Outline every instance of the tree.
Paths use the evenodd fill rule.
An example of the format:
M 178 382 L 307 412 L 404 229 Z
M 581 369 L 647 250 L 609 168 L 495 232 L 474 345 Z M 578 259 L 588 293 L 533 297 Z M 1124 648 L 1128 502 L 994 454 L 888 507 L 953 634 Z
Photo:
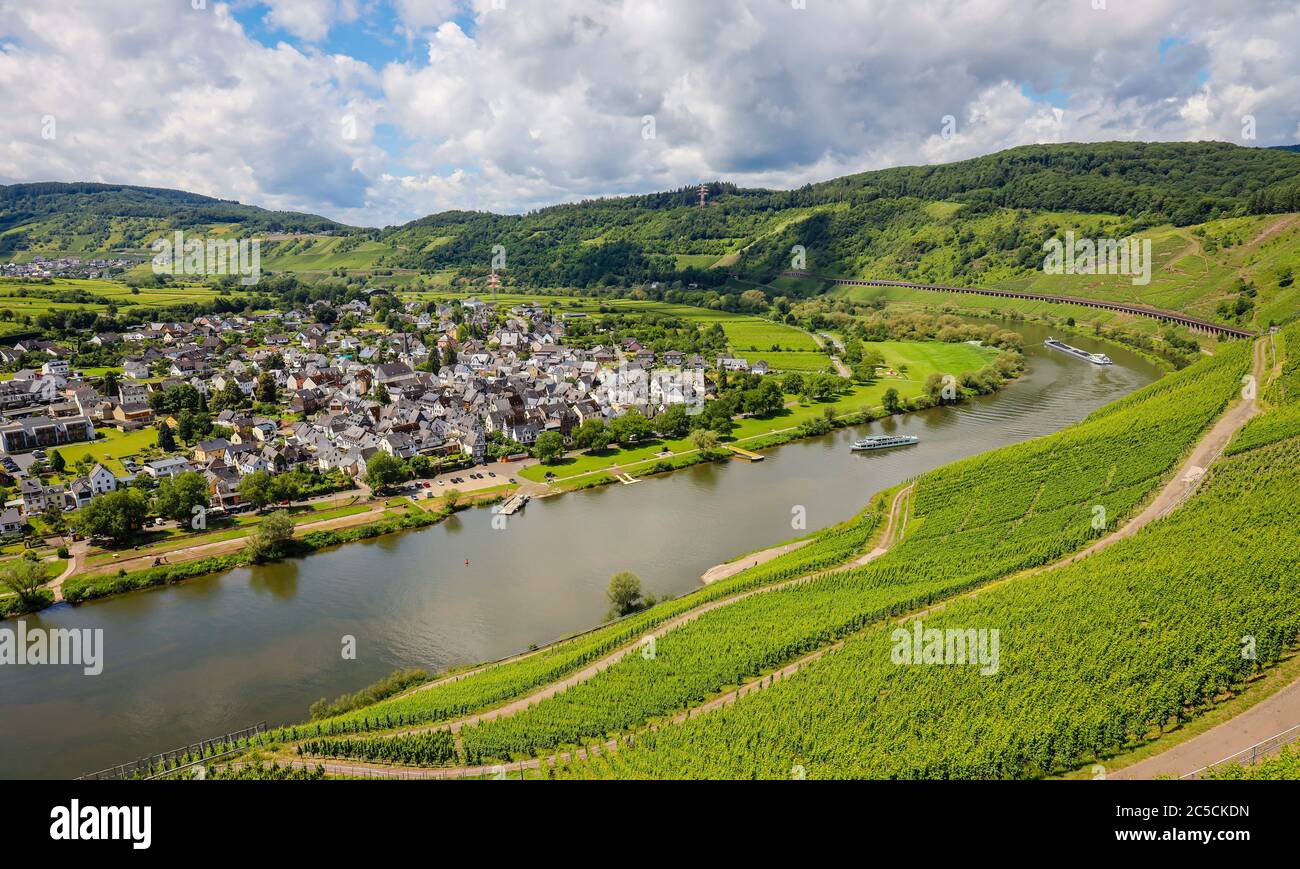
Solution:
M 625 616 L 638 610 L 642 607 L 642 599 L 641 580 L 637 575 L 629 571 L 622 571 L 612 576 L 607 589 L 607 597 L 610 603 L 610 619 Z
M 148 514 L 148 498 L 139 488 L 126 487 L 96 497 L 74 516 L 73 524 L 84 536 L 109 539 L 118 544 L 126 543 L 138 535 Z
M 653 422 L 655 430 L 664 438 L 673 439 L 684 437 L 689 432 L 690 422 L 685 405 L 677 404 L 670 406 L 656 416 Z
M 387 406 L 391 402 L 391 398 L 385 385 L 381 383 L 377 383 L 373 389 L 370 397 L 379 404 Z
M 384 452 L 378 452 L 367 461 L 367 467 L 365 479 L 367 485 L 376 492 L 381 492 L 387 489 L 406 478 L 407 474 L 406 465 L 399 459 Z
M 445 508 L 450 511 L 454 511 L 461 501 L 462 493 L 457 489 L 453 488 L 446 491 L 443 501 Z
M 114 370 L 109 370 L 104 376 L 102 380 L 103 393 L 107 396 L 117 396 L 120 387 L 118 374 Z
M 5 563 L 0 569 L 0 584 L 12 591 L 24 605 L 33 603 L 37 599 L 36 591 L 49 580 L 43 565 L 39 562 L 21 558 L 15 558 Z
M 56 473 L 62 473 L 66 466 L 66 462 L 64 458 L 58 450 L 51 450 L 49 457 L 49 464 L 51 469 Z
M 693 427 L 712 430 L 721 436 L 728 435 L 735 428 L 730 401 L 723 399 L 706 402 L 700 414 L 693 419 Z
M 564 456 L 565 448 L 563 436 L 557 432 L 544 432 L 538 437 L 534 447 L 534 453 L 543 464 L 552 465 Z
M 279 557 L 283 555 L 293 534 L 294 524 L 292 517 L 285 511 L 277 511 L 270 514 L 257 525 L 247 542 L 245 552 L 250 561 L 259 563 Z
M 271 475 L 265 471 L 257 471 L 243 477 L 236 488 L 242 501 L 253 505 L 259 511 L 271 502 Z
M 240 388 L 237 382 L 233 377 L 228 380 L 225 386 L 212 397 L 211 406 L 217 410 L 230 409 L 237 409 L 244 406 L 247 401 L 247 397 Z
M 609 445 L 611 439 L 611 435 L 601 419 L 589 418 L 575 431 L 572 437 L 576 447 L 593 452 L 601 451 Z
M 301 497 L 302 487 L 300 479 L 293 474 L 281 474 L 272 477 L 269 486 L 270 499 L 275 502 L 294 501 Z
M 626 414 L 613 420 L 609 428 L 610 434 L 614 440 L 623 445 L 629 445 L 650 437 L 653 433 L 652 426 L 643 414 L 636 410 L 629 410 Z
M 743 401 L 745 411 L 756 417 L 771 417 L 780 412 L 784 406 L 784 397 L 780 388 L 774 381 L 766 380 L 757 388 L 744 392 Z
M 901 412 L 902 406 L 900 400 L 899 394 L 896 388 L 891 387 L 885 391 L 882 397 L 883 406 L 886 412 L 892 415 Z
M 691 434 L 691 441 L 694 447 L 705 456 L 708 457 L 716 453 L 720 448 L 721 443 L 719 436 L 715 431 L 708 429 L 698 429 Z
M 278 398 L 278 390 L 274 377 L 268 372 L 263 372 L 258 378 L 256 386 L 256 396 L 258 401 L 264 403 L 273 404 L 277 402 Z
M 177 448 L 176 440 L 168 423 L 165 420 L 160 423 L 158 430 L 157 441 L 158 448 L 165 452 L 174 452 Z
M 158 515 L 183 523 L 189 522 L 195 515 L 194 507 L 200 507 L 206 509 L 209 505 L 209 494 L 206 481 L 201 474 L 194 472 L 185 472 L 161 481 L 154 495 L 154 507 Z

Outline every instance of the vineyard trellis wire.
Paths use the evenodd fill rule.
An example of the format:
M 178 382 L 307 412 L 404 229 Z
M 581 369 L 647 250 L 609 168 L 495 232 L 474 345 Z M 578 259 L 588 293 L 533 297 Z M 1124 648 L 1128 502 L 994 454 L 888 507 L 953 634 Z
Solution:
M 151 755 L 123 764 L 78 777 L 76 780 L 109 780 L 148 776 L 153 774 L 171 771 L 181 766 L 228 752 L 247 740 L 267 731 L 268 724 L 264 720 L 255 725 L 225 734 L 215 738 L 202 740 L 179 748 Z
M 1300 724 L 1259 742 L 1221 760 L 1181 776 L 1181 780 L 1195 780 L 1207 773 L 1231 764 L 1246 765 L 1254 765 L 1260 760 L 1273 754 L 1284 746 L 1300 740 Z

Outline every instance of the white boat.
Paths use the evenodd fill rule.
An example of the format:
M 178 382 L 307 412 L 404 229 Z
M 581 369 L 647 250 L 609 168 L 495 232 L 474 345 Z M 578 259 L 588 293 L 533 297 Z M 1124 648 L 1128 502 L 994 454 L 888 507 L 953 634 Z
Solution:
M 1097 365 L 1112 365 L 1112 361 L 1106 354 L 1091 353 L 1067 344 L 1050 336 L 1044 343 L 1049 348 L 1058 350 Z
M 851 446 L 852 451 L 865 451 L 892 448 L 918 444 L 920 438 L 913 436 L 872 436 L 855 441 Z

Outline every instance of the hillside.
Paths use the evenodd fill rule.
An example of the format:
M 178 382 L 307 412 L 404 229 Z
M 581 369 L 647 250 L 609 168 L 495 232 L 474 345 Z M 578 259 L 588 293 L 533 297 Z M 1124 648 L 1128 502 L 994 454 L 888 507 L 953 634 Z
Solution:
M 177 190 L 96 183 L 37 183 L 0 186 L 0 256 L 8 257 L 17 252 L 90 253 L 117 251 L 143 251 L 159 233 L 175 230 L 200 231 L 206 234 L 245 236 L 255 233 L 314 233 L 351 231 L 349 227 L 315 215 L 270 210 Z
M 1138 302 L 1257 330 L 1295 315 L 1300 303 L 1292 278 L 1300 260 L 1300 226 L 1284 215 L 1300 209 L 1300 153 L 1219 143 L 1111 143 L 1027 146 L 947 165 L 902 167 L 852 175 L 789 191 L 746 189 L 727 183 L 708 184 L 708 204 L 701 209 L 694 185 L 667 192 L 558 205 L 519 216 L 450 210 L 387 229 L 353 230 L 322 217 L 265 210 L 181 192 L 111 185 L 34 184 L 0 188 L 0 256 L 28 257 L 39 251 L 141 250 L 160 232 L 182 227 L 214 234 L 263 235 L 263 267 L 315 280 L 334 274 L 367 275 L 386 286 L 426 288 L 486 277 L 498 245 L 505 251 L 504 281 L 516 287 L 624 288 L 653 283 L 700 287 L 700 303 L 735 311 L 740 292 L 773 281 L 767 296 L 817 296 L 830 288 L 819 282 L 777 278 L 792 265 L 792 249 L 804 248 L 807 270 L 822 275 L 994 287 Z M 1151 284 L 1135 285 L 1128 276 L 1044 275 L 1043 243 L 1071 232 L 1080 238 L 1150 238 L 1154 256 Z M 874 291 L 856 296 L 909 302 L 906 291 Z M 964 299 L 953 304 L 988 307 L 988 302 Z M 1096 320 L 1111 316 L 1089 312 L 1081 316 Z M 732 273 L 751 283 L 735 284 Z

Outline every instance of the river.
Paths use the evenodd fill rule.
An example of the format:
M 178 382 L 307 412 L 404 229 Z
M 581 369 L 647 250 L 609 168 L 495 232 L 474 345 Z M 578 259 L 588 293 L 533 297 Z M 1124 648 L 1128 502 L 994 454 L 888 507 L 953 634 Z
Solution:
M 872 493 L 956 459 L 1058 430 L 1160 376 L 1157 367 L 1131 352 L 1078 336 L 1067 341 L 1111 356 L 1117 364 L 1102 369 L 1042 347 L 1046 329 L 1032 324 L 1008 324 L 1026 336 L 1028 364 L 1025 375 L 999 394 L 774 448 L 765 462 L 703 465 L 629 485 L 615 485 L 533 502 L 499 530 L 485 508 L 459 514 L 439 526 L 321 552 L 301 560 L 237 570 L 175 586 L 79 605 L 62 604 L 26 619 L 28 627 L 103 629 L 104 668 L 96 677 L 66 666 L 6 666 L 0 669 L 0 777 L 68 778 L 255 724 L 303 720 L 312 701 L 357 689 L 400 667 L 419 666 L 430 670 L 498 658 L 600 622 L 605 612 L 604 588 L 613 572 L 634 570 L 648 591 L 675 596 L 698 586 L 700 573 L 716 563 L 802 534 L 791 527 L 794 508 L 804 508 L 809 530 L 836 523 L 858 511 Z M 867 432 L 917 434 L 919 447 L 854 455 L 847 444 Z M 341 655 L 345 635 L 356 640 L 355 661 Z

